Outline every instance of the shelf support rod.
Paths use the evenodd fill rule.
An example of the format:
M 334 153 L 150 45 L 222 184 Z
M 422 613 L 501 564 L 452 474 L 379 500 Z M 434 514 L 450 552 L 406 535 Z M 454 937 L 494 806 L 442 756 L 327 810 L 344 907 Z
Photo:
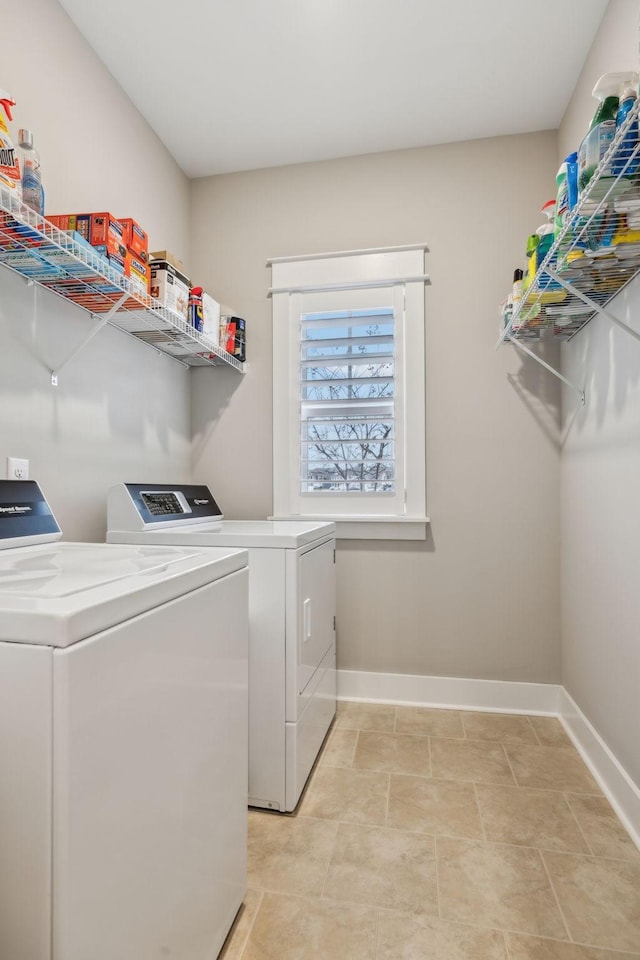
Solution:
M 621 320 L 606 310 L 590 297 L 581 291 L 568 281 L 556 273 L 551 269 L 545 267 L 545 271 L 565 289 L 571 294 L 593 309 L 594 312 L 619 326 L 640 341 L 640 333 L 625 322 Z
M 582 405 L 585 405 L 585 392 L 565 377 L 558 371 L 526 346 L 520 341 L 509 335 L 509 340 L 520 350 L 532 358 L 557 378 L 563 382 L 577 393 Z
M 61 370 L 85 348 L 88 344 L 97 334 L 104 327 L 130 296 L 129 292 L 125 292 L 112 306 L 108 312 L 100 317 L 99 321 L 91 330 L 88 334 L 62 363 L 58 365 L 56 369 L 51 371 L 51 386 L 58 386 L 58 377 Z

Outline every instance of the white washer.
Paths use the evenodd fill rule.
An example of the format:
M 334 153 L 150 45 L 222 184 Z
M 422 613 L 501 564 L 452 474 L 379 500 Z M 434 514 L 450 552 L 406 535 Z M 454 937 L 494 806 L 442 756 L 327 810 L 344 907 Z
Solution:
M 331 523 L 275 521 L 225 521 L 209 489 L 205 485 L 125 484 L 112 487 L 108 497 L 108 542 L 201 546 L 243 547 L 249 550 L 249 616 L 250 620 L 249 689 L 249 804 L 287 812 L 295 808 L 334 715 L 336 698 L 335 571 L 335 525 Z
M 0 558 L 0 957 L 12 960 L 212 960 L 219 951 L 246 891 L 246 854 L 248 655 L 247 551 L 55 542 L 62 534 L 37 483 L 0 481 Z

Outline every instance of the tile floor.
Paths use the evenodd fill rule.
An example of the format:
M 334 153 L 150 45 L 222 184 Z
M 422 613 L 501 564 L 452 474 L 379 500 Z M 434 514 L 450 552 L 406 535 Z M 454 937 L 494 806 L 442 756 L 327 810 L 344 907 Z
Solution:
M 629 960 L 640 957 L 640 855 L 556 719 L 341 702 L 335 722 L 296 813 L 286 816 L 254 810 L 249 812 L 249 892 L 220 958 L 224 960 L 526 960 Z

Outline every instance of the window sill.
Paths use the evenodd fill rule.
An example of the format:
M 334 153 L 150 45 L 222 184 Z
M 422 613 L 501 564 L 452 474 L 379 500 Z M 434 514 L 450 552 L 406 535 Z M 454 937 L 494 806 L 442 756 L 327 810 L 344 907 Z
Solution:
M 382 516 L 378 517 L 357 517 L 341 518 L 333 516 L 323 516 L 306 514 L 294 516 L 269 516 L 269 520 L 311 521 L 335 522 L 336 530 L 336 539 L 369 540 L 425 540 L 427 536 L 427 528 L 430 522 L 430 518 L 426 517 L 411 518 Z

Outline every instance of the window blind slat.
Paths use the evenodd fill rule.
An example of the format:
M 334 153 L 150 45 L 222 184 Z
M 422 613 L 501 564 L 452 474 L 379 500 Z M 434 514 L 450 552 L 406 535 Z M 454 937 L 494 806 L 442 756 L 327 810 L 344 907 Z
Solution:
M 355 346 L 364 346 L 386 344 L 393 344 L 394 340 L 393 334 L 380 334 L 376 335 L 347 336 L 341 337 L 323 337 L 317 336 L 301 339 L 301 345 L 303 349 L 316 348 L 344 347 Z
M 363 367 L 393 366 L 393 353 L 385 350 L 384 352 L 367 354 L 342 355 L 338 357 L 333 355 L 329 356 L 307 357 L 300 361 L 301 370 L 307 370 L 318 368 L 329 370 L 337 370 L 346 368 Z
M 371 385 L 386 386 L 393 385 L 394 381 L 393 377 L 389 376 L 369 376 L 355 377 L 331 377 L 312 379 L 303 379 L 299 382 L 301 387 L 306 388 L 325 386 L 329 385 L 341 387 L 348 386 Z

